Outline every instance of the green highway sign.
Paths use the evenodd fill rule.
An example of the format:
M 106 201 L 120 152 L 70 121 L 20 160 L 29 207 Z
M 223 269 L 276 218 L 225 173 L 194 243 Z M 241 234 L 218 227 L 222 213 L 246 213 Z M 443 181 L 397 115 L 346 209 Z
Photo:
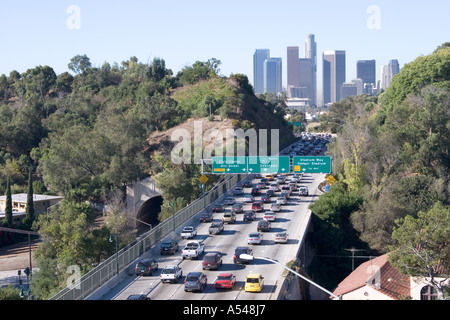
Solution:
M 247 173 L 247 157 L 212 157 L 212 172 L 222 174 L 230 173 L 237 174 Z
M 294 173 L 331 173 L 331 156 L 293 156 L 293 167 Z
M 289 157 L 267 156 L 261 156 L 259 157 L 256 156 L 252 157 L 248 157 L 248 173 L 290 173 L 290 161 Z

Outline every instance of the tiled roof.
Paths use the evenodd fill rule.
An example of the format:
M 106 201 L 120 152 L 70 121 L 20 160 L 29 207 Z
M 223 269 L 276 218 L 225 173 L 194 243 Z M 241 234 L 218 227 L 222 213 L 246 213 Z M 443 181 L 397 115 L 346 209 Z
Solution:
M 387 259 L 388 253 L 379 257 L 370 260 L 360 265 L 348 276 L 341 282 L 333 293 L 339 296 L 351 292 L 367 285 L 394 299 L 398 299 L 402 296 L 410 296 L 410 280 L 409 276 L 400 274 L 397 269 L 390 264 Z

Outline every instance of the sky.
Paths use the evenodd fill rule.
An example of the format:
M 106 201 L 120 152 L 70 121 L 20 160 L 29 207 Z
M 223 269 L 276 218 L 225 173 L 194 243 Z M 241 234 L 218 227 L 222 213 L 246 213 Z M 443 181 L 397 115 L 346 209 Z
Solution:
M 49 65 L 58 74 L 69 71 L 67 66 L 71 58 L 79 54 L 86 54 L 94 66 L 100 66 L 105 62 L 120 63 L 135 55 L 141 62 L 150 62 L 156 57 L 164 59 L 167 65 L 175 74 L 184 67 L 211 58 L 219 59 L 222 63 L 220 67 L 222 75 L 244 73 L 253 84 L 253 54 L 256 49 L 265 48 L 270 49 L 272 57 L 283 57 L 283 86 L 286 86 L 286 51 L 288 46 L 300 46 L 300 58 L 304 57 L 304 45 L 307 34 L 314 34 L 317 42 L 318 66 L 318 86 L 321 87 L 322 53 L 326 50 L 346 50 L 346 81 L 356 78 L 356 60 L 376 59 L 377 80 L 380 76 L 381 66 L 396 58 L 402 67 L 419 56 L 431 54 L 439 45 L 450 40 L 450 0 L 409 1 L 361 0 L 319 0 L 315 1 L 293 0 L 238 0 L 216 1 L 192 0 L 188 1 L 122 0 L 0 0 L 0 29 L 2 33 L 0 44 L 0 74 L 8 75 L 13 69 L 21 73 L 40 65 Z

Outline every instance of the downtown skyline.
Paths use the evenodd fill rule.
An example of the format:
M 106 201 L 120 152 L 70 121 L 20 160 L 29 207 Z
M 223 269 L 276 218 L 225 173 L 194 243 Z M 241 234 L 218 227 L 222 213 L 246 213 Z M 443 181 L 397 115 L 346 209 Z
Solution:
M 450 2 L 436 0 L 423 1 L 395 2 L 384 0 L 368 1 L 364 0 L 348 1 L 344 4 L 326 0 L 319 3 L 283 0 L 274 5 L 269 1 L 261 0 L 257 4 L 232 0 L 214 5 L 202 0 L 192 2 L 176 1 L 171 3 L 130 0 L 126 2 L 98 0 L 94 2 L 85 0 L 41 1 L 19 0 L 12 2 L 5 2 L 0 5 L 0 25 L 5 32 L 0 53 L 0 74 L 8 74 L 14 70 L 22 73 L 39 65 L 49 65 L 58 74 L 68 71 L 67 66 L 71 58 L 79 54 L 86 54 L 94 66 L 100 66 L 105 62 L 120 63 L 134 56 L 144 63 L 156 57 L 164 59 L 167 65 L 175 74 L 185 66 L 212 58 L 221 60 L 221 74 L 228 76 L 233 73 L 243 73 L 253 82 L 252 54 L 256 48 L 269 48 L 273 57 L 286 57 L 286 47 L 293 46 L 303 47 L 306 34 L 315 34 L 317 44 L 317 83 L 318 99 L 321 99 L 322 73 L 321 54 L 327 50 L 346 50 L 347 81 L 356 78 L 356 61 L 375 59 L 377 63 L 377 80 L 381 75 L 381 65 L 387 65 L 391 59 L 397 59 L 402 67 L 419 56 L 430 54 L 440 45 L 448 40 Z M 283 63 L 283 83 L 286 84 L 287 66 Z

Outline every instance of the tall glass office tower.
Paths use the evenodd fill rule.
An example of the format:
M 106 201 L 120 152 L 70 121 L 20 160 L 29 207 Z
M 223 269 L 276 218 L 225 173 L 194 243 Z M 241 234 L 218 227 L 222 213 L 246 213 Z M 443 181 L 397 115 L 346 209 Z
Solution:
M 272 93 L 276 94 L 281 93 L 282 89 L 282 58 L 270 58 L 265 60 L 264 65 L 264 93 Z
M 306 36 L 305 51 L 305 58 L 311 60 L 311 69 L 312 67 L 311 74 L 311 103 L 312 105 L 316 105 L 317 101 L 317 45 L 315 41 L 315 36 L 314 34 L 310 34 Z
M 323 53 L 323 104 L 338 102 L 340 101 L 340 88 L 345 81 L 346 77 L 346 54 L 344 50 L 328 50 Z
M 268 59 L 270 58 L 270 50 L 268 49 L 256 49 L 254 54 L 253 57 L 253 76 L 254 92 L 258 94 L 264 93 L 264 62 Z

